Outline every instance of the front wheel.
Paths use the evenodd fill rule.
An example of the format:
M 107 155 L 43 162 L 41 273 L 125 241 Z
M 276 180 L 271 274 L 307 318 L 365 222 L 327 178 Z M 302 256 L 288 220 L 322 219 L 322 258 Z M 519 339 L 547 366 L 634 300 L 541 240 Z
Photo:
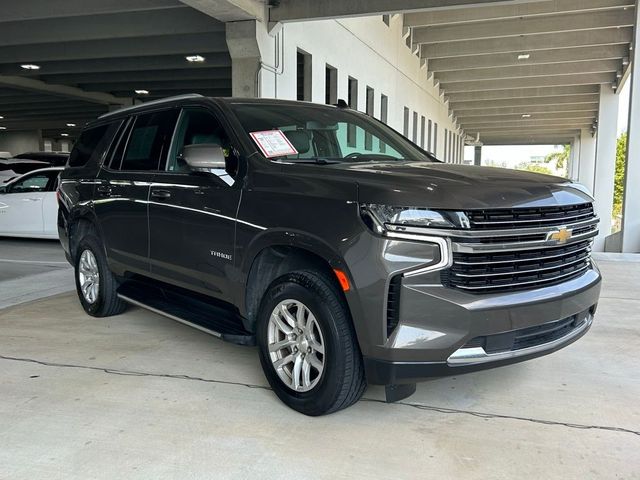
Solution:
M 344 300 L 334 283 L 324 275 L 311 271 L 298 271 L 285 275 L 274 282 L 265 295 L 260 306 L 257 334 L 262 367 L 273 390 L 283 402 L 293 409 L 310 416 L 329 414 L 352 405 L 362 396 L 366 386 L 362 359 L 349 313 Z
M 119 314 L 126 308 L 126 304 L 118 297 L 116 292 L 118 284 L 116 278 L 109 269 L 104 251 L 98 238 L 93 235 L 87 235 L 80 240 L 75 258 L 75 277 L 77 293 L 84 310 L 90 315 L 97 317 L 104 317 Z

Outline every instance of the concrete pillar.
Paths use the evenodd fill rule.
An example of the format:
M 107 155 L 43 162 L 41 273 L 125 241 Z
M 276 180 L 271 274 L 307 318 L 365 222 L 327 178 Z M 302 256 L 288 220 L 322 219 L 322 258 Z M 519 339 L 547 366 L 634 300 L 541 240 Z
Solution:
M 605 238 L 611 234 L 614 188 L 614 181 L 617 138 L 617 125 L 619 106 L 619 98 L 609 84 L 603 84 L 600 88 L 600 99 L 594 182 L 593 194 L 595 199 L 596 212 L 600 218 L 600 233 L 594 243 L 594 251 L 604 251 Z
M 591 133 L 590 129 L 582 129 L 580 137 L 579 148 L 579 166 L 577 174 L 577 181 L 588 188 L 590 192 L 594 192 L 595 182 L 596 154 L 596 137 Z
M 573 181 L 578 181 L 579 172 L 580 150 L 580 135 L 576 135 L 571 145 L 571 149 L 568 168 L 568 178 Z
M 636 25 L 634 37 L 634 47 L 632 53 L 633 69 L 631 79 L 631 88 L 629 108 L 628 137 L 625 182 L 625 190 L 622 225 L 622 253 L 640 253 L 640 67 L 640 54 L 639 50 L 640 46 L 640 11 L 637 4 L 636 9 Z
M 232 62 L 232 95 L 235 97 L 245 97 L 254 98 L 259 96 L 259 77 L 261 57 L 257 36 L 257 22 L 253 20 L 230 22 L 226 24 L 226 40 L 231 58 Z
M 479 146 L 475 146 L 474 151 L 474 165 L 479 166 L 481 166 L 482 154 L 482 147 L 481 145 Z

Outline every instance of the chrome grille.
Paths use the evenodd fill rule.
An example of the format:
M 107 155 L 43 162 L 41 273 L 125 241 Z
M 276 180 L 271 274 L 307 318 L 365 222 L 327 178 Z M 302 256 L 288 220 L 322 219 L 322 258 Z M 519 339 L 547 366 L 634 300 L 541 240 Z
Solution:
M 589 219 L 595 216 L 592 203 L 552 207 L 521 208 L 517 209 L 482 210 L 472 210 L 464 212 L 469 219 L 471 229 L 495 229 L 520 228 L 557 225 L 564 225 Z
M 565 281 L 580 274 L 590 267 L 591 241 L 584 241 L 562 247 L 485 254 L 453 253 L 453 266 L 443 273 L 443 283 L 447 286 L 477 293 L 486 293 L 535 288 Z
M 443 284 L 448 287 L 462 290 L 471 293 L 495 293 L 538 288 L 564 282 L 580 275 L 591 267 L 591 247 L 593 238 L 598 234 L 598 220 L 590 203 L 563 207 L 546 207 L 522 209 L 481 210 L 465 212 L 470 219 L 471 229 L 464 231 L 449 231 L 452 249 L 452 267 L 441 272 Z M 566 243 L 554 239 L 553 235 L 561 230 L 572 233 Z

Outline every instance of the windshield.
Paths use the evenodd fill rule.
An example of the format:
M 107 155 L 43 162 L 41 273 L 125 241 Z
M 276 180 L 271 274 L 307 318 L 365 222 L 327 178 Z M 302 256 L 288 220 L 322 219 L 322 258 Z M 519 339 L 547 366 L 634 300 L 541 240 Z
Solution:
M 281 130 L 298 154 L 274 156 L 275 160 L 308 162 L 378 161 L 383 162 L 408 160 L 415 161 L 435 161 L 435 159 L 389 127 L 365 115 L 351 110 L 306 104 L 292 105 L 236 103 L 231 106 L 247 134 L 275 130 Z

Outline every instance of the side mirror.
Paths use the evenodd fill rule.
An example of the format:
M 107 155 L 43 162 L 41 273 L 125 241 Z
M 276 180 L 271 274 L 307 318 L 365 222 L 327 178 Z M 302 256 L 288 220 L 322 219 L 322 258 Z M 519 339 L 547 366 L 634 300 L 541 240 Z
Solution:
M 192 144 L 184 147 L 182 155 L 182 159 L 186 162 L 189 167 L 194 170 L 207 171 L 214 169 L 226 169 L 226 161 L 222 147 L 216 144 Z

